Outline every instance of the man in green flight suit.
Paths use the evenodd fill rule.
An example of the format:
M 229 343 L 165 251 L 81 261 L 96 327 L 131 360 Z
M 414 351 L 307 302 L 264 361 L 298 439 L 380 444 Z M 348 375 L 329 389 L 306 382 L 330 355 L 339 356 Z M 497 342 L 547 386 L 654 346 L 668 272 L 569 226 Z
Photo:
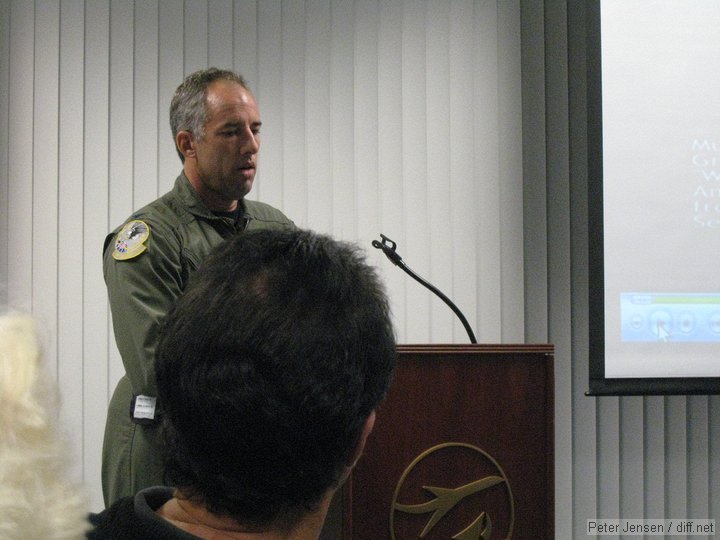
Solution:
M 193 73 L 176 90 L 170 109 L 170 122 L 173 136 L 183 167 L 171 191 L 133 214 L 126 223 L 106 237 L 103 254 L 104 276 L 108 291 L 115 337 L 126 373 L 118 383 L 109 406 L 103 446 L 102 479 L 104 501 L 108 506 L 121 497 L 132 495 L 144 488 L 163 484 L 163 469 L 159 448 L 154 359 L 159 323 L 186 286 L 189 277 L 213 248 L 235 234 L 252 229 L 293 227 L 294 223 L 278 210 L 268 205 L 244 199 L 253 186 L 260 142 L 260 114 L 254 98 L 243 77 L 231 71 L 210 68 Z

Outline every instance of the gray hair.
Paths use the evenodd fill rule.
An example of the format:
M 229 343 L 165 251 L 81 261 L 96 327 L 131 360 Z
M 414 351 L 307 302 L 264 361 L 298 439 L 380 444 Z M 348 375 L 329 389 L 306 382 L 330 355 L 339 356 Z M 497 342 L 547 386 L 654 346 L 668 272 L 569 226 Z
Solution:
M 206 100 L 208 87 L 217 80 L 226 80 L 234 82 L 249 90 L 246 80 L 239 74 L 233 71 L 213 67 L 197 71 L 187 76 L 176 90 L 171 102 L 170 111 L 170 125 L 174 143 L 179 131 L 189 131 L 200 141 L 204 136 L 204 129 L 208 119 L 207 101 Z M 184 156 L 176 146 L 176 150 L 182 162 L 184 162 Z

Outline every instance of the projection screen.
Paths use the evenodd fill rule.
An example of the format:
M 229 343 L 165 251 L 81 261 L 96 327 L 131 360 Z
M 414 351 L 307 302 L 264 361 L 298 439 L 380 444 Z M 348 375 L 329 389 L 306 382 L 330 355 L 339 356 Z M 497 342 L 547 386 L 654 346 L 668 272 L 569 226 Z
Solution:
M 587 31 L 590 275 L 590 394 L 720 394 L 720 39 L 718 35 L 720 4 L 717 0 L 602 0 L 588 3 Z

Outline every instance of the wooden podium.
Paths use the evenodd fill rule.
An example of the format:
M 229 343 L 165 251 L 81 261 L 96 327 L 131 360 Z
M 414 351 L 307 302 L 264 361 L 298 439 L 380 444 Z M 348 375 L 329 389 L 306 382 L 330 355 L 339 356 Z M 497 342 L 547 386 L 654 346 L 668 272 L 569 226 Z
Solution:
M 554 472 L 553 345 L 404 345 L 398 347 L 398 368 L 388 397 L 379 410 L 375 427 L 363 455 L 343 489 L 342 536 L 343 540 L 406 540 L 419 538 L 473 540 L 496 538 L 554 538 Z

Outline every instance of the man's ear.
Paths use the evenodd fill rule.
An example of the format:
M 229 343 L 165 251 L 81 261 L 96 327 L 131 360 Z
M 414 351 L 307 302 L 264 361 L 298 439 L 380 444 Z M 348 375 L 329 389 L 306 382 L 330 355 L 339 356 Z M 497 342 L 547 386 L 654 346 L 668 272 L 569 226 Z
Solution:
M 179 151 L 187 158 L 192 158 L 196 157 L 195 146 L 195 139 L 192 133 L 188 131 L 179 131 L 176 136 L 176 145 Z
M 358 440 L 357 446 L 351 460 L 347 465 L 349 468 L 353 468 L 363 453 L 367 439 L 373 429 L 376 418 L 376 412 L 373 410 L 365 421 L 362 431 Z

